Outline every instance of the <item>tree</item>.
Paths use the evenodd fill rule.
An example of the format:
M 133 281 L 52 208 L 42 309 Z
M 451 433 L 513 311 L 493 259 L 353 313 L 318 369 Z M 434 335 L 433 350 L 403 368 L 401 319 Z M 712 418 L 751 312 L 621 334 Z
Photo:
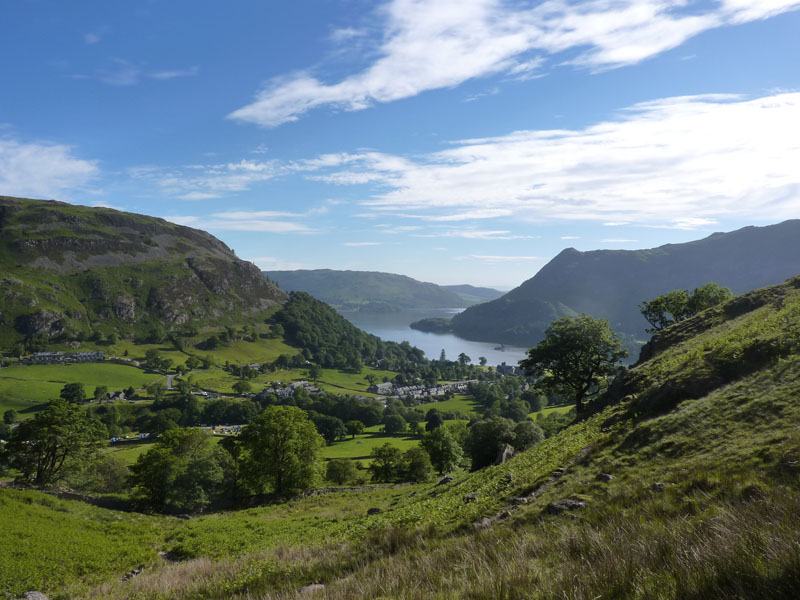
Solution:
M 471 457 L 472 470 L 483 468 L 493 464 L 498 454 L 506 444 L 514 445 L 515 437 L 513 429 L 515 423 L 502 417 L 493 417 L 475 423 L 470 427 L 464 444 L 466 452 Z
M 4 412 L 3 417 L 3 422 L 8 425 L 12 424 L 16 421 L 18 417 L 18 412 L 13 409 L 9 409 Z
M 526 373 L 539 378 L 538 385 L 542 389 L 574 399 L 578 415 L 582 412 L 584 398 L 596 394 L 607 383 L 607 379 L 619 372 L 618 362 L 628 354 L 606 320 L 594 318 L 585 314 L 574 317 L 565 317 L 553 321 L 546 331 L 544 339 L 536 346 L 527 351 L 527 357 L 519 363 Z
M 305 412 L 297 407 L 289 406 L 270 406 L 243 428 L 239 437 L 246 451 L 244 466 L 249 480 L 257 492 L 263 491 L 267 485 L 274 494 L 280 497 L 300 492 L 312 486 L 318 474 L 317 463 L 318 453 L 324 442 Z
M 471 362 L 471 358 L 463 352 L 458 355 L 458 361 L 461 365 L 465 365 L 470 363 Z
M 384 428 L 385 432 L 390 434 L 401 433 L 406 430 L 407 422 L 400 414 L 389 414 L 384 420 Z
M 315 424 L 320 435 L 322 435 L 327 444 L 331 444 L 346 437 L 347 431 L 343 422 L 339 418 L 331 416 L 323 416 L 315 420 Z
M 131 469 L 131 480 L 141 498 L 154 508 L 161 510 L 199 511 L 214 503 L 223 491 L 224 465 L 227 458 L 225 450 L 210 443 L 210 436 L 201 430 L 194 428 L 175 428 L 167 431 L 162 435 L 155 447 L 139 457 Z
M 87 416 L 86 411 L 65 399 L 60 399 L 52 402 L 33 418 L 22 422 L 15 428 L 4 450 L 10 466 L 21 472 L 21 479 L 37 485 L 47 485 L 57 480 L 71 463 L 88 462 L 97 451 L 94 442 L 102 438 L 106 433 L 100 422 Z
M 447 427 L 438 427 L 427 433 L 420 443 L 430 457 L 430 461 L 440 475 L 457 467 L 463 457 L 463 452 L 459 443 Z
M 480 358 L 479 356 L 479 362 L 480 366 L 486 366 L 487 362 L 488 362 L 486 357 L 481 356 Z
M 693 315 L 712 307 L 727 301 L 733 298 L 733 294 L 729 287 L 723 287 L 714 282 L 710 282 L 692 291 L 687 306 L 689 312 Z
M 318 365 L 314 364 L 309 367 L 308 371 L 310 379 L 316 384 L 321 376 L 322 374 L 322 368 Z
M 349 420 L 345 425 L 346 430 L 348 435 L 351 435 L 353 439 L 356 435 L 360 435 L 364 431 L 365 427 L 364 423 L 358 420 Z
M 338 485 L 343 485 L 352 480 L 357 476 L 357 470 L 352 460 L 338 458 L 330 460 L 327 464 L 326 469 L 326 479 Z
M 528 420 L 519 422 L 516 424 L 513 431 L 515 440 L 513 445 L 516 450 L 520 451 L 525 450 L 543 441 L 545 437 L 543 430 L 532 421 Z
M 102 402 L 102 400 L 107 399 L 108 395 L 108 390 L 107 386 L 97 386 L 94 391 L 93 397 L 96 402 Z
M 430 408 L 426 414 L 425 418 L 426 424 L 425 429 L 429 432 L 434 430 L 440 427 L 444 424 L 444 419 L 439 411 L 435 408 Z
M 252 391 L 252 386 L 250 382 L 242 380 L 239 380 L 234 383 L 232 387 L 233 391 L 239 395 L 244 395 Z
M 402 472 L 402 478 L 407 481 L 420 482 L 424 482 L 431 479 L 433 468 L 428 454 L 423 448 L 417 447 L 413 447 L 403 453 L 402 458 L 403 467 Z
M 83 404 L 86 400 L 86 395 L 83 383 L 77 382 L 79 383 L 68 383 L 63 386 L 60 392 L 60 398 L 74 404 Z
M 706 309 L 731 299 L 733 295 L 729 288 L 720 286 L 712 281 L 690 292 L 678 289 L 673 290 L 652 300 L 643 302 L 639 307 L 642 314 L 652 327 L 646 330 L 651 333 L 663 329 L 688 318 Z
M 373 449 L 371 453 L 372 462 L 369 469 L 373 480 L 379 482 L 390 482 L 394 481 L 400 477 L 403 471 L 403 464 L 401 451 L 390 443 L 387 442 L 381 446 Z

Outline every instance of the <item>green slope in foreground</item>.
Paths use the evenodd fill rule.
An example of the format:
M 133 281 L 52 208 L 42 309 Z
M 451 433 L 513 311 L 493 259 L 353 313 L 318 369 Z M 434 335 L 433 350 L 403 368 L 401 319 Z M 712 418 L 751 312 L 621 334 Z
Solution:
M 478 472 L 457 474 L 454 482 L 312 496 L 281 505 L 164 524 L 159 544 L 180 562 L 170 563 L 151 556 L 146 571 L 125 583 L 118 580 L 128 567 L 109 559 L 89 575 L 74 568 L 62 586 L 40 585 L 58 597 L 121 598 L 295 598 L 300 587 L 313 582 L 326 584 L 313 598 L 693 598 L 797 598 L 800 591 L 800 377 L 800 278 L 738 298 L 661 333 L 647 349 L 648 359 L 630 369 L 595 406 L 596 413 L 505 464 Z M 21 561 L 27 571 L 48 573 L 48 556 L 26 551 L 15 537 L 2 536 L 0 565 Z M 1 491 L 0 529 L 14 531 L 11 522 L 40 494 Z M 53 542 L 47 530 L 35 528 L 24 533 L 30 547 Z M 0 588 L 19 594 L 23 590 L 1 574 Z M 139 546 L 152 547 L 147 527 L 141 527 Z M 558 513 L 552 503 L 567 500 L 574 508 Z M 614 476 L 608 482 L 596 479 L 601 472 Z M 57 515 L 61 505 L 41 508 Z M 144 517 L 120 514 L 122 522 Z M 63 527 L 86 527 L 73 519 Z M 367 508 L 381 508 L 381 512 L 367 516 Z

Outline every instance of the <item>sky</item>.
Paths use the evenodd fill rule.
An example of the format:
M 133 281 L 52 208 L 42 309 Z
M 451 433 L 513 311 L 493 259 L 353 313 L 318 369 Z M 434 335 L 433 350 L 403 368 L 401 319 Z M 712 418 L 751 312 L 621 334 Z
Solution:
M 638 249 L 699 239 L 713 233 L 800 217 L 800 0 L 295 0 L 291 2 L 148 0 L 0 0 L 0 195 L 49 199 L 147 214 L 208 231 L 265 270 L 329 268 L 393 272 L 441 284 L 474 284 L 508 290 L 529 278 L 563 249 Z

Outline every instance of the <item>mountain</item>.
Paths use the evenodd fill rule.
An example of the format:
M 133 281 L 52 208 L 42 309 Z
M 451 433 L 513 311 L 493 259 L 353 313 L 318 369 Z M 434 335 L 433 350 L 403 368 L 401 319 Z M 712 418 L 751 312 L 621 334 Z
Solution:
M 440 287 L 458 294 L 464 301 L 471 305 L 483 302 L 487 302 L 498 298 L 502 296 L 503 292 L 492 288 L 480 287 L 469 285 L 446 285 Z
M 414 308 L 461 308 L 482 300 L 476 298 L 487 293 L 486 289 L 469 286 L 455 286 L 458 290 L 451 289 L 431 283 L 424 283 L 402 275 L 378 272 L 321 269 L 320 270 L 264 271 L 264 276 L 277 283 L 284 291 L 303 291 L 341 310 L 358 310 L 364 312 L 388 312 Z
M 467 339 L 528 346 L 537 343 L 552 320 L 564 316 L 584 313 L 609 320 L 613 328 L 630 342 L 644 338 L 647 325 L 638 308 L 639 304 L 673 289 L 691 289 L 712 281 L 728 287 L 736 294 L 780 282 L 796 273 L 800 264 L 800 220 L 790 220 L 779 224 L 762 227 L 747 227 L 728 233 L 716 233 L 700 240 L 679 244 L 670 244 L 647 250 L 603 250 L 580 252 L 572 248 L 562 251 L 533 277 L 497 300 L 474 306 L 453 317 L 450 330 Z
M 231 249 L 210 234 L 161 219 L 103 208 L 92 208 L 51 201 L 0 197 L 0 349 L 22 340 L 71 342 L 95 333 L 140 337 L 155 326 L 169 331 L 179 326 L 250 322 L 287 300 L 287 295 L 265 279 L 256 266 L 237 258 Z

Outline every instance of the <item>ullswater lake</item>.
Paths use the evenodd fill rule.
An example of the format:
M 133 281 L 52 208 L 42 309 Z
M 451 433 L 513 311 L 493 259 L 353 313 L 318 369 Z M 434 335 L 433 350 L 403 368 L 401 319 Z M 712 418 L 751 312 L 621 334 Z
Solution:
M 376 314 L 347 311 L 339 312 L 357 327 L 384 340 L 399 342 L 406 341 L 424 351 L 428 359 L 438 359 L 443 349 L 448 360 L 455 360 L 462 351 L 471 358 L 473 364 L 478 364 L 480 356 L 487 357 L 487 365 L 494 366 L 504 363 L 516 366 L 518 361 L 524 358 L 526 349 L 494 343 L 479 342 L 466 340 L 451 334 L 437 334 L 423 332 L 409 328 L 410 323 L 424 318 L 439 317 L 450 318 L 464 309 L 415 309 L 398 312 Z

